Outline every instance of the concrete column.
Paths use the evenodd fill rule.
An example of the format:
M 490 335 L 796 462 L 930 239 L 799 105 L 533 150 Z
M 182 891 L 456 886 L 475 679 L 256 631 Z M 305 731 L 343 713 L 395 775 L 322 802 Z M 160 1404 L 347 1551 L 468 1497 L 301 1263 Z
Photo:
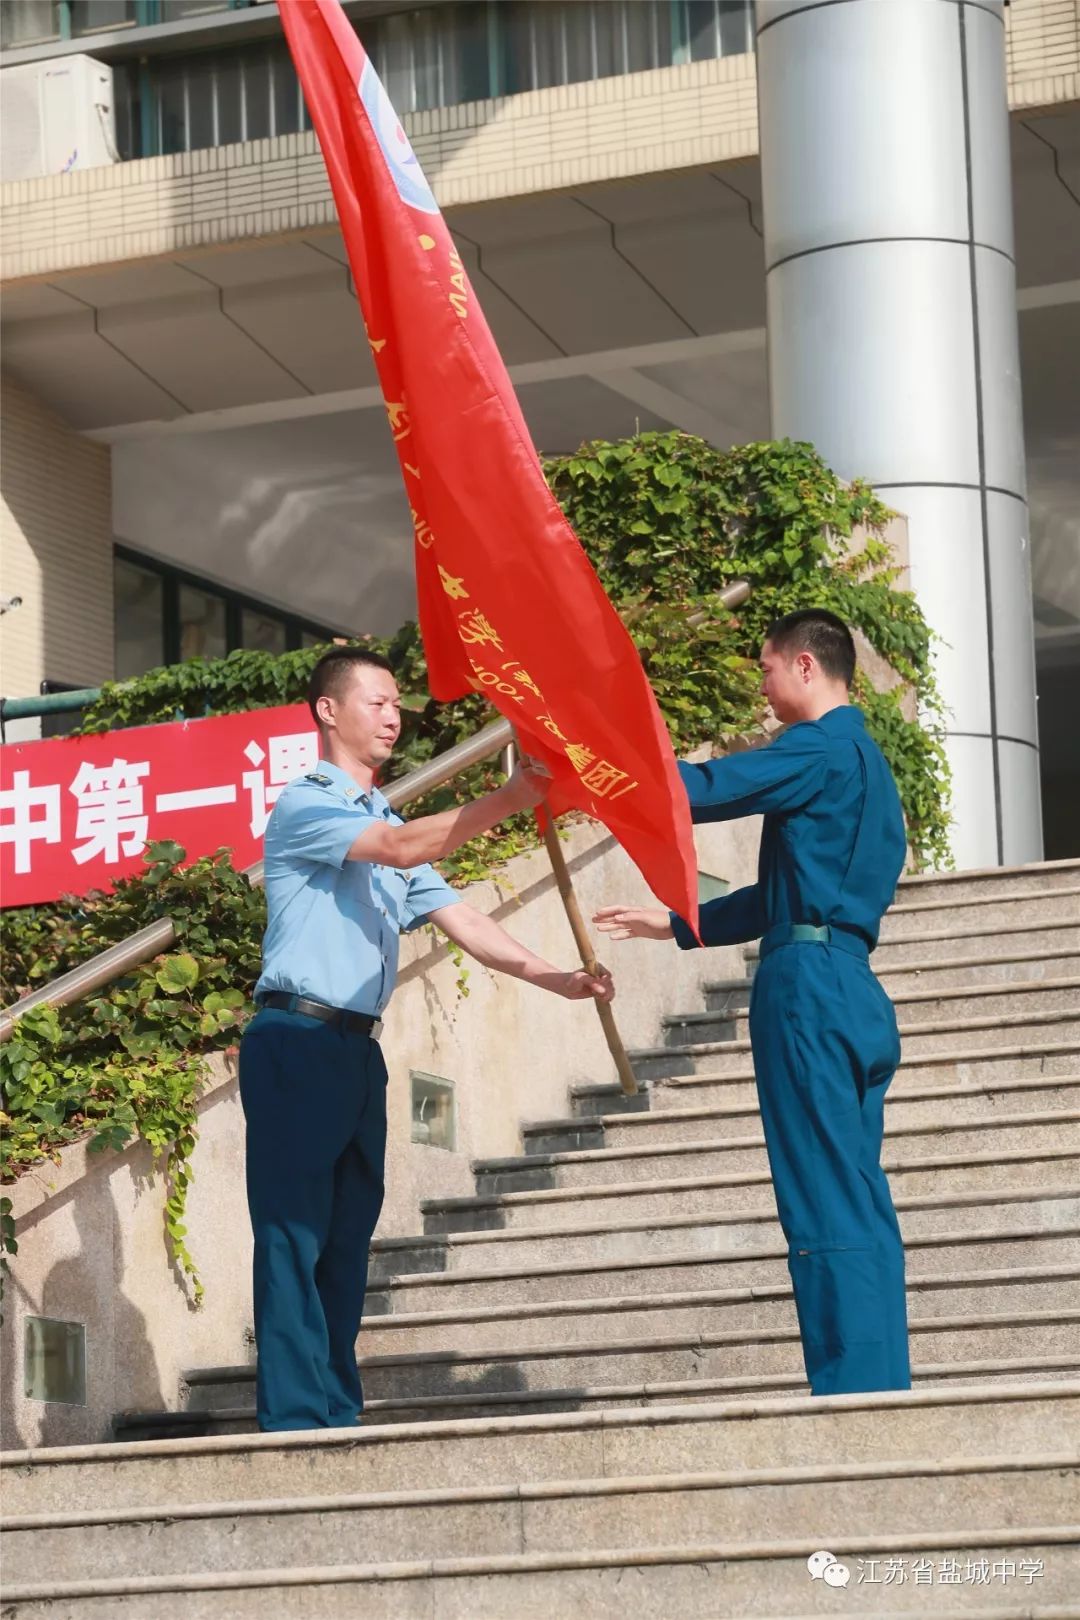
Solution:
M 954 854 L 962 868 L 1035 860 L 1042 852 L 1030 567 L 1019 371 L 1003 9 L 995 0 L 757 0 L 757 48 L 773 434 L 812 441 L 841 476 L 868 478 L 909 521 L 912 584 L 928 621 L 944 642 L 936 659 L 948 717 L 948 750 L 954 776 Z
M 114 674 L 114 602 L 110 448 L 81 437 L 49 407 L 5 373 L 0 378 L 0 415 L 3 421 L 3 456 L 0 465 L 0 550 L 3 556 L 2 596 L 21 596 L 21 606 L 0 618 L 0 653 L 4 696 L 33 696 L 45 678 L 91 688 Z M 9 722 L 4 729 L 9 743 L 39 736 L 39 720 Z

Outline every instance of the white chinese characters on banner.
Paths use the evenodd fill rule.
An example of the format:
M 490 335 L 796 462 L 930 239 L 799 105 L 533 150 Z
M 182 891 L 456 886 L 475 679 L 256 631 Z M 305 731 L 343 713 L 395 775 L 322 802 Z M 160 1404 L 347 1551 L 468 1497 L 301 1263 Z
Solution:
M 253 837 L 261 838 L 265 832 L 271 809 L 284 787 L 293 780 L 314 770 L 318 761 L 318 734 L 314 731 L 272 737 L 268 739 L 269 756 L 268 767 L 264 769 L 268 753 L 254 740 L 244 750 L 245 756 L 255 768 L 243 774 L 243 783 L 250 797 L 250 830 Z
M 320 747 L 306 705 L 298 705 L 147 726 L 125 733 L 57 738 L 0 747 L 0 875 L 5 905 L 36 904 L 68 894 L 81 895 L 141 872 L 146 848 L 155 841 L 169 840 L 181 846 L 188 862 L 227 848 L 238 871 L 257 861 L 270 813 L 284 786 L 316 768 Z
M 32 787 L 29 771 L 22 770 L 13 772 L 10 788 L 0 791 L 0 811 L 9 813 L 8 817 L 0 820 L 0 842 L 14 845 L 14 870 L 17 875 L 31 871 L 31 845 L 38 840 L 48 843 L 59 843 L 61 838 L 61 805 L 59 784 Z M 35 816 L 35 810 L 43 813 Z
M 150 773 L 149 761 L 136 764 L 115 758 L 111 765 L 97 767 L 85 761 L 68 789 L 77 799 L 78 813 L 75 836 L 77 841 L 70 852 L 79 865 L 99 856 L 109 865 L 118 864 L 122 852 L 129 856 L 140 854 L 146 845 L 149 819 L 144 809 L 144 789 L 140 779 Z

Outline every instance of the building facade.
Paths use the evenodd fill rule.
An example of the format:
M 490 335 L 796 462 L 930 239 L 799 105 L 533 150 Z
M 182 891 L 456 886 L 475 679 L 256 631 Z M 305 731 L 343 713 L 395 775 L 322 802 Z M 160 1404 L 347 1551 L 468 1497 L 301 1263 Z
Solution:
M 912 582 L 937 633 L 956 792 L 956 860 L 967 867 L 1078 853 L 1080 761 L 1069 691 L 1080 675 L 1080 48 L 1077 0 L 838 0 L 569 0 L 452 0 L 415 7 L 355 0 L 345 8 L 379 69 L 444 210 L 542 452 L 568 451 L 586 438 L 677 426 L 722 446 L 783 433 L 812 439 L 842 475 L 867 477 L 909 518 Z M 411 528 L 320 155 L 283 44 L 276 6 L 171 0 L 4 0 L 0 87 L 39 96 L 43 129 L 62 73 L 111 72 L 110 106 L 92 90 L 81 150 L 105 141 L 93 167 L 65 157 L 66 125 L 53 143 L 67 171 L 9 179 L 3 187 L 4 597 L 23 599 L 2 621 L 5 694 L 28 695 L 44 680 L 80 685 L 236 645 L 287 647 L 330 633 L 389 632 L 413 611 Z

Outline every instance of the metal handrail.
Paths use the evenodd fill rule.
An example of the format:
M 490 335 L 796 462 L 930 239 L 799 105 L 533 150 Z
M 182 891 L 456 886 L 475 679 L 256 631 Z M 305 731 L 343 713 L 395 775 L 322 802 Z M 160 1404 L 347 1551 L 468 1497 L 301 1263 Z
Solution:
M 17 1020 L 34 1007 L 45 1004 L 56 1006 L 69 1005 L 171 947 L 178 937 L 172 919 L 166 918 L 149 925 L 36 990 L 0 1013 L 0 1043 L 9 1039 Z M 443 784 L 473 765 L 501 751 L 515 740 L 511 721 L 502 717 L 389 785 L 385 790 L 385 798 L 396 811 Z M 747 581 L 739 581 L 718 594 L 726 607 L 738 607 L 749 597 L 751 589 Z M 244 871 L 254 887 L 262 884 L 265 872 L 262 858 Z M 703 615 L 694 615 L 694 622 L 702 622 Z

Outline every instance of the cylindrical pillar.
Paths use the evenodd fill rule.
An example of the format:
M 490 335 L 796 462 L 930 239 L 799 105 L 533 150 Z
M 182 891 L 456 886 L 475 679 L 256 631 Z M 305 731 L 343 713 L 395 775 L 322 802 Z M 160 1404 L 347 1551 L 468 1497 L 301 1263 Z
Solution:
M 954 855 L 962 868 L 1040 859 L 1042 849 L 1032 607 L 1021 406 L 1002 4 L 983 0 L 757 0 L 757 44 L 772 424 L 775 436 L 811 441 L 842 476 L 867 478 L 909 520 L 911 585 L 940 644 L 936 664 L 948 715 L 948 753 L 953 773 Z

